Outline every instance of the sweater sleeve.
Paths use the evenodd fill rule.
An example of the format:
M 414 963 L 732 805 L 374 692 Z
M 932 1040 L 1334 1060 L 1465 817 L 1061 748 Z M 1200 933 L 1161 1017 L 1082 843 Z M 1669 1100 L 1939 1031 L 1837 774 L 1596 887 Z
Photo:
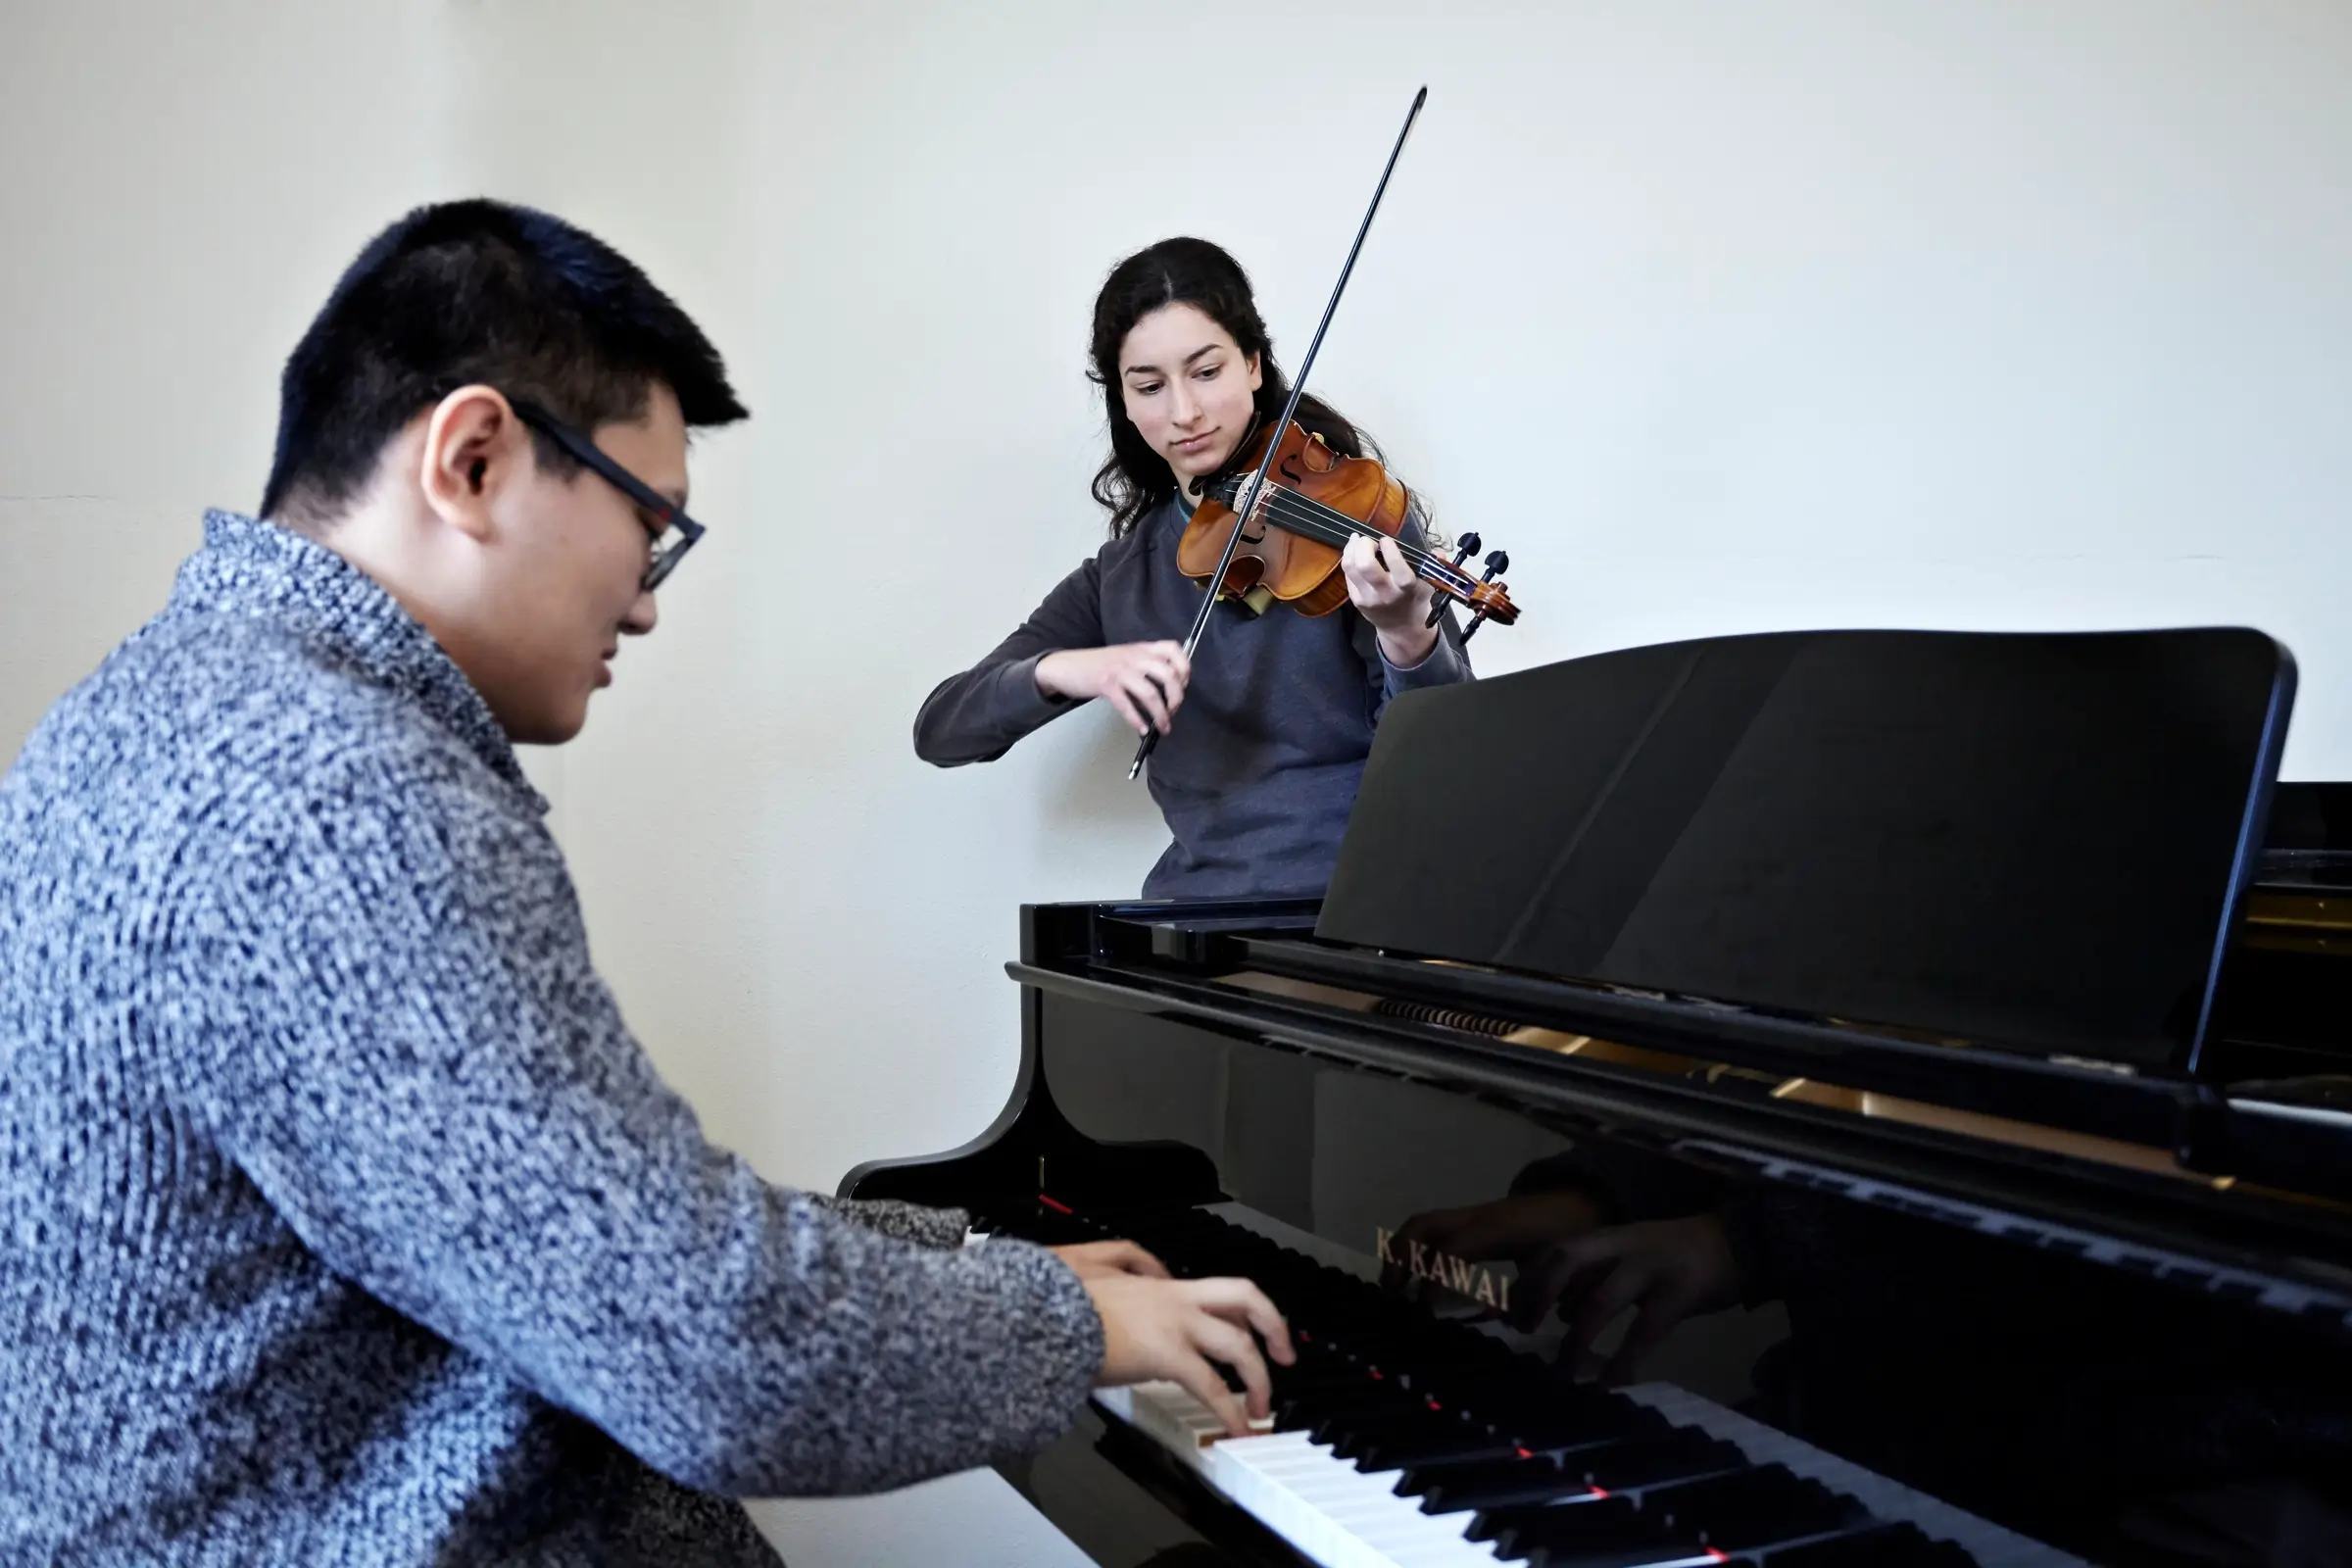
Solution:
M 1376 630 L 1359 614 L 1355 614 L 1351 640 L 1377 682 L 1372 714 L 1375 725 L 1388 703 L 1403 692 L 1475 679 L 1456 615 L 1449 605 L 1439 623 L 1437 639 L 1428 654 L 1415 665 L 1400 667 L 1391 663 L 1380 647 Z M 1424 546 L 1427 538 L 1417 502 L 1408 512 L 1400 534 L 1406 544 Z
M 997 760 L 1024 736 L 1080 704 L 1043 694 L 1035 680 L 1036 663 L 1049 652 L 1104 646 L 1101 612 L 1101 559 L 1090 559 L 1061 581 L 1021 626 L 975 666 L 937 685 L 918 711 L 914 725 L 914 749 L 921 760 L 943 767 Z
M 187 962 L 208 967 L 224 1012 L 187 1032 L 192 1091 L 223 1148 L 323 1265 L 550 1400 L 592 1421 L 655 1468 L 695 1489 L 737 1495 L 843 1493 L 894 1487 L 1050 1443 L 1076 1414 L 1102 1355 L 1100 1324 L 1076 1276 L 1041 1248 L 943 1249 L 894 1237 L 760 1178 L 743 1160 L 707 1143 L 690 1108 L 658 1078 L 593 969 L 569 878 L 541 822 L 463 769 L 375 761 L 339 766 L 250 825 L 184 924 Z
M 850 1200 L 827 1195 L 810 1193 L 799 1195 L 821 1209 L 876 1233 L 939 1250 L 964 1246 L 970 1230 L 970 1211 L 958 1208 L 939 1209 L 895 1200 Z

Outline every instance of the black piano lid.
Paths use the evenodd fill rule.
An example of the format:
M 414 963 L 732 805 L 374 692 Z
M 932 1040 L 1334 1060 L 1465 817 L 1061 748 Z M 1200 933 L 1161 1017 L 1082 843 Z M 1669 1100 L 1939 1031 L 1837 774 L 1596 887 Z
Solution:
M 1325 943 L 1741 1006 L 1780 1020 L 1857 1020 L 1901 1038 L 1938 1038 L 2019 1057 L 2071 1060 L 2180 1082 L 2196 1078 L 2215 981 L 2235 908 L 2254 871 L 2295 683 L 2291 655 L 2258 630 L 2212 628 L 2113 633 L 1808 632 L 1719 638 L 1615 652 L 1397 699 L 1385 714 L 1315 935 Z
M 2259 632 L 2196 631 L 2065 636 L 1827 632 L 1634 651 L 1649 698 L 1595 765 L 1556 721 L 1530 735 L 1481 725 L 1490 716 L 1530 724 L 1566 665 L 1401 699 L 1386 718 L 1329 900 L 1027 906 L 1015 978 L 1032 991 L 1181 1019 L 1192 1027 L 1447 1089 L 1575 1126 L 1596 1121 L 1718 1165 L 1744 1163 L 1983 1210 L 2010 1233 L 2093 1234 L 2258 1280 L 2265 1305 L 2352 1324 L 2352 1138 L 2328 1105 L 2245 1105 L 2195 1053 L 2219 959 L 2257 857 L 2293 682 L 2288 654 Z M 1633 969 L 1612 942 L 1581 973 L 1546 972 L 1499 936 L 1592 941 L 1592 929 L 1519 918 L 1566 883 L 1583 842 L 1619 850 L 1594 874 L 1614 881 L 1622 929 L 1633 928 L 1652 888 L 1719 897 L 1740 916 L 1723 929 L 1794 958 L 1792 985 L 1718 961 L 1703 924 L 1653 969 Z M 2133 1161 L 1820 1106 L 1766 1091 L 1790 1079 L 2139 1146 Z M 1901 875 L 1831 879 L 1818 923 L 1788 934 L 1764 919 L 1816 850 L 1848 867 L 1879 847 Z M 1731 1075 L 1660 1072 L 1502 1038 L 1522 1026 L 1737 1068 Z M 2059 964 L 2006 928 L 1978 943 L 1970 922 L 2016 925 L 2081 962 L 2124 960 L 2082 1004 Z M 1729 673 L 1708 670 L 1707 653 L 1766 656 Z M 1759 823 L 1787 834 L 1777 859 L 1754 853 Z M 1809 750 L 1775 760 L 1742 755 L 1778 739 Z M 1984 970 L 2013 955 L 2031 970 L 2021 985 Z M 1850 698 L 1847 723 L 1823 714 L 1822 693 Z M 1946 941 L 1980 970 L 1931 961 Z M 1563 832 L 1559 776 L 1578 814 Z M 2138 956 L 2114 931 L 2167 948 Z M 1849 809 L 1808 810 L 1807 790 Z M 1602 837 L 1621 802 L 1632 826 Z M 1673 774 L 1704 761 L 1696 788 Z M 1725 887 L 1728 865 L 1756 873 Z

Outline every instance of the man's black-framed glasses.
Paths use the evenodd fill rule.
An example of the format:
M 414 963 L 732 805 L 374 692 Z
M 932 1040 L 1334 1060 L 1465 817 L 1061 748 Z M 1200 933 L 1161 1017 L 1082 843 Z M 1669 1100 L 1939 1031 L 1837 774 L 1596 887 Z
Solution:
M 662 526 L 653 541 L 652 554 L 639 585 L 644 593 L 657 590 L 705 532 L 705 527 L 592 443 L 588 435 L 528 401 L 510 397 L 509 403 L 520 419 L 552 438 L 570 455 L 631 499 Z

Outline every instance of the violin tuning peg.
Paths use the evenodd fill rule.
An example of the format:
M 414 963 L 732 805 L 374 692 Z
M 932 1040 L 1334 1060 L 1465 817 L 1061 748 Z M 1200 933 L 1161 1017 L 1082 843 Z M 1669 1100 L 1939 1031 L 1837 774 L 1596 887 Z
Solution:
M 1481 548 L 1483 542 L 1478 532 L 1472 531 L 1461 536 L 1457 543 L 1463 558 L 1475 553 Z
M 1497 549 L 1485 557 L 1484 564 L 1488 569 L 1487 576 L 1489 580 L 1508 569 L 1509 558 L 1506 552 Z

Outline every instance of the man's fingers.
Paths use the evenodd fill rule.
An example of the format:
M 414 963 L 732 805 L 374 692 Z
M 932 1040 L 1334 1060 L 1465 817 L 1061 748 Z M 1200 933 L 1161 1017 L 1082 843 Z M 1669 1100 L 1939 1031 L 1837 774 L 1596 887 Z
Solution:
M 1117 1240 L 1103 1243 L 1087 1244 L 1075 1250 L 1089 1266 L 1100 1271 L 1112 1271 L 1162 1279 L 1170 1277 L 1167 1269 L 1156 1257 L 1139 1245 L 1127 1240 Z
M 1198 1320 L 1194 1338 L 1197 1347 L 1214 1360 L 1229 1366 L 1241 1377 L 1247 1392 L 1247 1408 L 1251 1417 L 1264 1417 L 1270 1410 L 1270 1379 L 1256 1342 L 1248 1331 L 1214 1315 L 1204 1315 Z
M 1172 1371 L 1172 1379 L 1213 1412 L 1225 1424 L 1229 1436 L 1240 1437 L 1250 1435 L 1249 1416 L 1207 1360 L 1198 1355 L 1191 1355 Z
M 1128 1241 L 1120 1241 L 1109 1244 L 1117 1266 L 1126 1272 L 1153 1278 L 1166 1279 L 1171 1277 L 1167 1268 L 1156 1256 L 1139 1245 Z
M 1217 1278 L 1195 1282 L 1195 1300 L 1218 1316 L 1244 1323 L 1265 1341 L 1276 1362 L 1289 1365 L 1297 1358 L 1287 1325 L 1280 1312 L 1254 1284 L 1240 1278 Z

